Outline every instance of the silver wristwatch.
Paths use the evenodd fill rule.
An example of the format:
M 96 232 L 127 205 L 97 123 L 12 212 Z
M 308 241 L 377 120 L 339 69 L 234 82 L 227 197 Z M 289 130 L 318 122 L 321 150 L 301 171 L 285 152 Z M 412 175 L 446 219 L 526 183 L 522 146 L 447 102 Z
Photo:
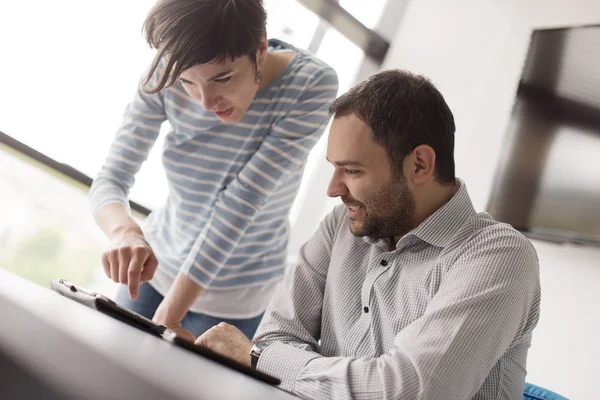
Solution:
M 264 349 L 277 340 L 265 340 L 254 343 L 250 351 L 251 361 L 251 368 L 256 369 L 258 362 L 260 356 Z

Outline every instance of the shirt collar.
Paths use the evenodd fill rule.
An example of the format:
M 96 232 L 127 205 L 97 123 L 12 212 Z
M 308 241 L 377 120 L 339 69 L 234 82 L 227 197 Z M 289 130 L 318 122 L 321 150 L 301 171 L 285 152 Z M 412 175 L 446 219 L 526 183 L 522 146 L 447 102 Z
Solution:
M 456 178 L 458 189 L 451 199 L 431 215 L 416 228 L 411 233 L 426 242 L 438 247 L 446 247 L 454 234 L 464 223 L 467 219 L 477 215 L 473 206 L 465 184 L 462 180 Z
M 398 243 L 412 236 L 415 236 L 424 241 L 432 245 L 440 247 L 446 247 L 455 232 L 463 225 L 465 220 L 477 214 L 476 213 L 467 190 L 466 185 L 463 181 L 457 178 L 456 182 L 458 189 L 451 199 L 426 219 L 421 224 L 401 238 Z M 389 246 L 388 238 L 384 239 L 377 239 L 367 236 L 362 238 L 370 244 L 384 246 Z

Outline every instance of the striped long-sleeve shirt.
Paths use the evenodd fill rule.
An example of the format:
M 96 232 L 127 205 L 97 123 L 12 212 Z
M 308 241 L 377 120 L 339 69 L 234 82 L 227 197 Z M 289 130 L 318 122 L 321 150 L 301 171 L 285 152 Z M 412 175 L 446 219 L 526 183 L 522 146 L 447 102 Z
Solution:
M 270 302 L 254 340 L 275 340 L 260 355 L 257 368 L 282 379 L 282 388 L 308 399 L 423 399 L 432 400 L 501 399 L 521 399 L 525 380 L 527 352 L 539 317 L 540 291 L 538 263 L 535 250 L 525 237 L 508 225 L 495 221 L 486 213 L 476 213 L 462 182 L 454 197 L 412 231 L 401 238 L 394 249 L 390 249 L 389 239 L 360 238 L 351 234 L 345 207 L 340 206 L 328 215 L 315 235 L 302 249 L 298 266 L 290 270 Z
M 280 41 L 269 41 L 271 51 L 293 50 L 297 55 L 278 76 L 257 94 L 241 121 L 235 124 L 224 124 L 187 94 L 179 83 L 156 94 L 147 94 L 139 89 L 126 111 L 123 122 L 112 144 L 106 161 L 91 187 L 90 197 L 93 213 L 110 202 L 126 204 L 129 190 L 134 185 L 134 178 L 158 137 L 162 123 L 167 120 L 172 128 L 165 138 L 162 159 L 168 182 L 169 192 L 165 204 L 151 213 L 144 224 L 144 233 L 159 261 L 159 267 L 151 284 L 164 296 L 178 272 L 183 272 L 206 289 L 190 310 L 220 317 L 241 318 L 254 316 L 263 312 L 276 284 L 283 276 L 288 236 L 288 214 L 297 193 L 308 154 L 323 132 L 329 119 L 328 106 L 336 97 L 338 86 L 336 73 L 329 66 L 305 52 Z

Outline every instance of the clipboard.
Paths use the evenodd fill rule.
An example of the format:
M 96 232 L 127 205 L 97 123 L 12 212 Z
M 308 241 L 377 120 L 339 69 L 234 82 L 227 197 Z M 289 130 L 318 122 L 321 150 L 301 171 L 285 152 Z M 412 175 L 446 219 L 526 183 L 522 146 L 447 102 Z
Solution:
M 72 283 L 64 279 L 51 280 L 51 289 L 65 297 L 99 311 L 145 332 L 161 338 L 171 343 L 176 346 L 216 362 L 220 364 L 272 385 L 278 385 L 282 382 L 277 378 L 237 362 L 231 359 L 204 347 L 198 346 L 179 337 L 170 329 L 163 325 L 159 325 L 139 314 L 119 305 L 109 298 L 96 292 L 92 292 L 82 287 Z

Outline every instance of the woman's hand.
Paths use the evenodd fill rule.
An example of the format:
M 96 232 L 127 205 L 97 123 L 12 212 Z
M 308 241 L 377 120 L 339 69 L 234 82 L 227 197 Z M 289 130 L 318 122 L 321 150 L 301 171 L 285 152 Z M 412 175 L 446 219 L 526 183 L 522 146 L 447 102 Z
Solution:
M 194 335 L 188 330 L 182 327 L 181 319 L 173 318 L 169 316 L 169 310 L 168 310 L 165 302 L 163 301 L 159 306 L 156 311 L 152 319 L 156 324 L 163 325 L 173 330 L 176 335 L 181 338 L 193 343 L 196 339 Z
M 112 236 L 111 243 L 107 250 L 102 254 L 102 261 L 105 273 L 110 278 L 115 282 L 128 285 L 130 297 L 134 301 L 137 297 L 140 284 L 151 280 L 158 266 L 158 262 L 149 244 L 145 239 L 141 230 L 139 227 L 129 227 L 129 228 L 117 231 Z
M 177 336 L 189 341 L 194 342 L 195 336 L 189 331 L 183 328 L 181 324 L 193 303 L 203 291 L 202 287 L 197 284 L 183 273 L 180 272 L 176 277 L 168 292 L 154 314 L 153 321 L 159 324 L 164 325 L 173 330 Z

